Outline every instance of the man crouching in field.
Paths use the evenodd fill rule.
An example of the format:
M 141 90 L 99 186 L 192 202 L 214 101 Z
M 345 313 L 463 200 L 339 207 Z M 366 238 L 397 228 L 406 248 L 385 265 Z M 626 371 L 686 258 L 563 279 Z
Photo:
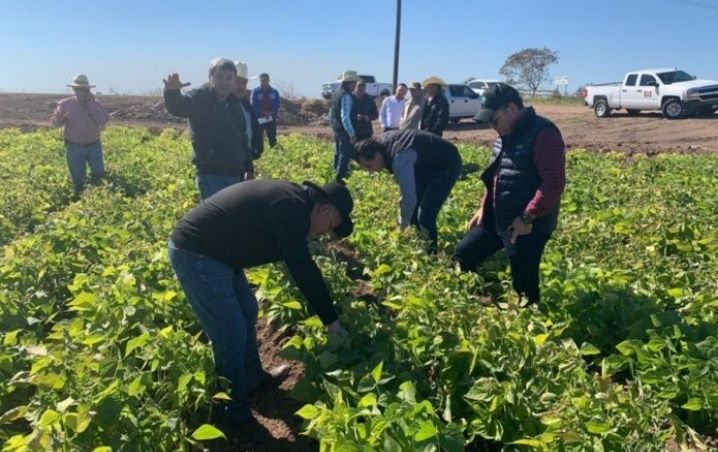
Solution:
M 490 123 L 500 136 L 495 142 L 491 161 L 481 177 L 486 189 L 479 209 L 469 222 L 469 232 L 457 246 L 454 257 L 463 270 L 476 270 L 481 262 L 503 248 L 510 259 L 513 286 L 520 296 L 526 295 L 529 305 L 540 301 L 539 282 L 539 266 L 544 248 L 558 222 L 559 204 L 565 183 L 565 147 L 559 130 L 551 121 L 537 115 L 532 107 L 525 108 L 519 93 L 507 84 L 498 84 L 481 96 L 481 109 L 476 116 L 477 120 Z
M 217 373 L 231 382 L 231 400 L 221 411 L 221 421 L 246 440 L 260 442 L 269 439 L 268 432 L 252 417 L 248 399 L 250 393 L 266 382 L 276 382 L 285 376 L 288 368 L 278 368 L 266 373 L 262 368 L 258 350 L 255 326 L 258 308 L 255 296 L 244 274 L 244 269 L 283 260 L 300 290 L 329 332 L 345 334 L 320 271 L 310 255 L 307 239 L 333 231 L 339 237 L 347 237 L 354 230 L 350 214 L 353 208 L 353 200 L 347 188 L 335 182 L 320 187 L 310 182 L 299 185 L 284 181 L 252 180 L 230 186 L 207 199 L 180 219 L 172 233 L 169 242 L 170 261 L 191 306 L 212 344 Z

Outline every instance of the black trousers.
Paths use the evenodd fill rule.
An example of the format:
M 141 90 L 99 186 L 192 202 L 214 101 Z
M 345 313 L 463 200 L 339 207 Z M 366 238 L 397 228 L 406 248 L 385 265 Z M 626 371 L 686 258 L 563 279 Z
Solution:
M 260 139 L 264 139 L 263 138 L 264 133 L 266 133 L 269 143 L 270 148 L 273 148 L 276 144 L 277 140 L 276 137 L 277 127 L 276 120 L 260 125 Z
M 509 257 L 511 269 L 513 287 L 520 296 L 525 295 L 528 299 L 529 304 L 538 303 L 540 299 L 539 278 L 539 265 L 546 244 L 551 236 L 534 231 L 529 234 L 517 238 L 514 255 Z M 500 235 L 492 228 L 477 225 L 470 230 L 457 246 L 453 257 L 460 265 L 462 271 L 477 271 L 479 266 L 483 261 L 503 248 L 504 244 Z

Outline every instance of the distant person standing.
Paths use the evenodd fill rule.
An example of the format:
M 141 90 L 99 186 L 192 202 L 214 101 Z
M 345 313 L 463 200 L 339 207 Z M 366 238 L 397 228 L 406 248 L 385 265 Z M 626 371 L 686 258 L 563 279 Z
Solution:
M 405 129 L 420 130 L 422 117 L 426 102 L 420 82 L 415 82 L 410 85 L 409 90 L 411 98 L 405 106 L 400 124 L 400 129 Z
M 443 93 L 443 89 L 446 85 L 444 81 L 438 77 L 432 76 L 423 81 L 423 86 L 426 91 L 427 99 L 427 103 L 423 112 L 421 129 L 433 133 L 438 136 L 442 136 L 444 130 L 448 124 L 449 116 L 449 104 Z
M 356 112 L 354 107 L 355 97 L 353 93 L 358 82 L 362 81 L 355 70 L 346 70 L 339 81 L 340 85 L 334 92 L 330 101 L 330 110 L 329 114 L 330 124 L 335 136 L 335 141 L 336 147 L 333 166 L 336 172 L 336 181 L 343 183 L 348 171 L 349 164 L 353 154 L 353 146 L 357 141 L 356 127 L 357 123 Z
M 235 65 L 237 69 L 236 88 L 234 92 L 236 96 L 240 99 L 242 110 L 244 114 L 246 126 L 246 139 L 250 150 L 251 158 L 246 161 L 244 180 L 250 180 L 254 178 L 254 171 L 253 160 L 258 159 L 261 155 L 263 151 L 263 145 L 262 134 L 257 115 L 249 100 L 251 93 L 247 90 L 248 76 L 248 68 L 246 63 L 242 61 L 237 61 Z
M 357 83 L 356 89 L 354 93 L 355 97 L 355 107 L 357 120 L 356 129 L 357 139 L 359 140 L 371 137 L 373 134 L 372 122 L 378 118 L 378 112 L 374 97 L 366 93 L 366 82 L 362 81 Z
M 407 85 L 403 83 L 398 84 L 394 95 L 384 99 L 379 113 L 381 126 L 384 132 L 394 130 L 398 130 L 400 125 L 405 103 L 405 97 L 408 90 Z
M 259 75 L 260 85 L 252 91 L 251 102 L 259 119 L 260 127 L 260 139 L 266 131 L 266 134 L 269 142 L 270 148 L 274 148 L 277 142 L 276 135 L 278 114 L 280 106 L 280 96 L 277 90 L 270 85 L 270 77 L 266 72 Z
M 96 184 L 105 174 L 102 148 L 100 137 L 102 129 L 109 119 L 109 115 L 104 107 L 94 96 L 91 91 L 94 85 L 90 85 L 87 76 L 82 74 L 76 76 L 71 84 L 66 86 L 73 88 L 74 96 L 61 100 L 58 104 L 52 116 L 51 121 L 54 126 L 64 126 L 63 133 L 66 150 L 66 158 L 75 193 L 79 194 L 84 188 L 86 177 L 86 168 L 89 163 L 91 175 L 91 181 Z

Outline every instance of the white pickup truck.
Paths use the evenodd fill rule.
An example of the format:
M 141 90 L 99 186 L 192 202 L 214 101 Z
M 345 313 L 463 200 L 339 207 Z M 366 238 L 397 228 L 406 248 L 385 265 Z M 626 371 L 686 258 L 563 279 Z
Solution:
M 470 86 L 463 84 L 448 84 L 444 89 L 444 94 L 449 104 L 449 120 L 453 123 L 457 123 L 464 118 L 474 118 L 480 108 L 480 96 Z
M 586 104 L 594 109 L 596 116 L 600 118 L 608 117 L 612 110 L 625 109 L 629 115 L 636 115 L 642 111 L 661 111 L 666 119 L 678 119 L 692 114 L 711 115 L 718 110 L 718 81 L 698 80 L 684 71 L 673 68 L 662 69 L 649 69 L 629 72 L 622 83 L 617 83 L 586 86 L 583 92 Z
M 393 91 L 393 85 L 390 83 L 377 83 L 373 75 L 359 75 L 366 83 L 366 93 L 375 97 L 382 95 L 391 95 Z M 340 83 L 337 81 L 322 84 L 322 97 L 326 99 L 330 99 L 335 90 L 339 87 Z

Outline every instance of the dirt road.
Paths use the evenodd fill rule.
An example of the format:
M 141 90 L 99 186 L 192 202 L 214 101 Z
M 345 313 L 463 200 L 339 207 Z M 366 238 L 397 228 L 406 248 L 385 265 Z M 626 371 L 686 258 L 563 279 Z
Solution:
M 560 129 L 569 148 L 584 148 L 597 151 L 652 152 L 718 152 L 718 115 L 702 118 L 695 117 L 673 121 L 667 120 L 655 113 L 644 113 L 635 118 L 623 113 L 614 113 L 611 117 L 603 119 L 596 118 L 589 107 L 539 104 L 535 107 L 539 113 L 553 120 Z M 185 127 L 185 121 L 173 117 L 166 112 L 159 97 L 145 96 L 101 96 L 100 98 L 110 112 L 114 124 L 144 125 L 150 127 Z M 35 94 L 10 94 L 0 93 L 0 127 L 5 126 L 41 127 L 50 125 L 48 120 L 57 101 L 64 96 Z M 494 131 L 472 121 L 465 120 L 458 124 L 450 126 L 444 136 L 450 140 L 489 144 L 496 138 Z M 333 136 L 326 125 L 317 125 L 319 121 L 299 126 L 280 126 L 280 133 L 298 132 L 328 138 Z M 293 116 L 294 123 L 301 116 Z M 373 129 L 379 130 L 378 122 Z

